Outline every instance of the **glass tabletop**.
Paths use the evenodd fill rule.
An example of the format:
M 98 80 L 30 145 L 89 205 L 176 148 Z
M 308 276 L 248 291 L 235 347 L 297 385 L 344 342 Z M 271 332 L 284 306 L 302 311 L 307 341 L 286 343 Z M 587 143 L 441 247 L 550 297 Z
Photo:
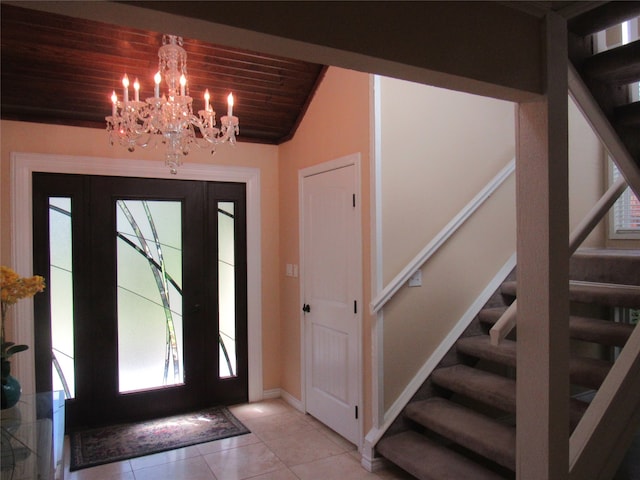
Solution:
M 1 451 L 0 466 L 1 480 L 62 480 L 64 468 L 63 459 L 64 427 L 64 394 L 60 391 L 54 391 L 22 396 L 14 407 L 0 411 L 0 441 Z

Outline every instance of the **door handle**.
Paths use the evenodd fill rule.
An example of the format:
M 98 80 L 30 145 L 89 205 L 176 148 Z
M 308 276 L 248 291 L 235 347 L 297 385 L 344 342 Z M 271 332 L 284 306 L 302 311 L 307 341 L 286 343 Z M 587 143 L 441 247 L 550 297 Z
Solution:
M 310 312 L 310 305 L 305 303 L 302 308 L 303 312 L 308 313 Z

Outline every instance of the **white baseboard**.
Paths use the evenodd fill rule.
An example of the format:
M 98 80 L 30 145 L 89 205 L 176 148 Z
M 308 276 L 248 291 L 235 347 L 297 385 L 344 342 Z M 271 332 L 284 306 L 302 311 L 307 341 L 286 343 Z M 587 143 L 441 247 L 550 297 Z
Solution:
M 299 400 L 286 391 L 281 389 L 280 391 L 281 393 L 281 398 L 294 408 L 299 411 L 303 413 L 305 413 L 305 409 L 303 403 Z
M 363 455 L 361 457 L 361 466 L 369 472 L 374 472 L 379 471 L 391 464 L 385 459 L 381 457 L 370 458 Z
M 281 389 L 279 388 L 274 388 L 276 389 L 264 390 L 262 395 L 262 399 L 266 400 L 267 399 L 273 399 L 280 398 L 281 396 Z
M 284 390 L 280 388 L 271 389 L 263 391 L 262 399 L 264 400 L 281 398 L 282 399 L 294 408 L 300 412 L 305 413 L 305 410 L 302 402 L 289 393 Z

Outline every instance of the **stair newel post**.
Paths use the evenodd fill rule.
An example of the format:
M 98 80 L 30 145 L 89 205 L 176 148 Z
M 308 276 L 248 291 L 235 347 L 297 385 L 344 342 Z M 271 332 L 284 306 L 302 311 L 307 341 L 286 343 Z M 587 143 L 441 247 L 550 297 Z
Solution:
M 566 20 L 550 12 L 543 21 L 543 40 L 541 54 L 545 95 L 516 105 L 516 134 L 517 156 L 516 173 L 518 281 L 517 414 L 516 468 L 518 480 L 566 480 L 568 473 L 569 406 L 569 333 L 568 270 L 569 254 L 567 246 L 569 233 L 568 167 L 567 42 Z

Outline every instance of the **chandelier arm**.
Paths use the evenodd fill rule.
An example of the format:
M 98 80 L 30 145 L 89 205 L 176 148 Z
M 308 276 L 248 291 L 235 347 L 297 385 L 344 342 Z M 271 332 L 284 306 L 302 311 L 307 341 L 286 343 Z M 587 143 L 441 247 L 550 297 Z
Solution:
M 140 102 L 139 95 L 140 86 L 137 79 L 134 83 L 134 100 L 129 100 L 129 80 L 125 73 L 122 84 L 124 88 L 123 101 L 119 101 L 115 91 L 111 94 L 112 106 L 112 115 L 105 117 L 109 139 L 112 145 L 116 142 L 132 151 L 137 147 L 146 147 L 152 144 L 162 143 L 165 147 L 165 163 L 169 166 L 171 173 L 176 173 L 183 156 L 187 155 L 193 145 L 202 148 L 211 148 L 211 154 L 215 153 L 215 145 L 227 142 L 235 145 L 235 138 L 239 133 L 239 118 L 232 115 L 234 102 L 232 93 L 228 97 L 228 113 L 220 119 L 220 127 L 216 127 L 216 115 L 210 103 L 210 97 L 208 89 L 204 93 L 205 109 L 193 114 L 193 99 L 189 93 L 186 62 L 187 56 L 183 46 L 182 38 L 174 35 L 165 35 L 158 53 L 158 71 L 154 77 L 154 96 Z M 160 85 L 163 78 L 168 91 L 166 95 L 160 95 Z

